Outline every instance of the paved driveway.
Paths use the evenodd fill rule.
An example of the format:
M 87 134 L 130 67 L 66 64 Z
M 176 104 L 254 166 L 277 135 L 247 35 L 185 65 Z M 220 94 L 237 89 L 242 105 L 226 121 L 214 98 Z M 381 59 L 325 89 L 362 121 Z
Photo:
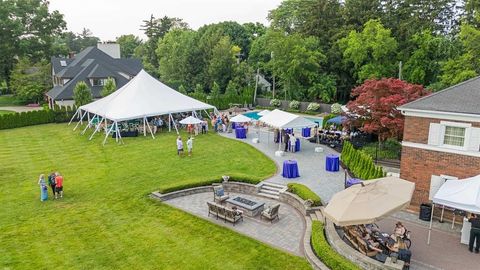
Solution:
M 2 106 L 4 107 L 0 107 L 0 110 L 4 110 L 18 112 L 23 112 L 32 111 L 41 110 L 44 108 L 42 107 L 36 107 L 18 106 Z

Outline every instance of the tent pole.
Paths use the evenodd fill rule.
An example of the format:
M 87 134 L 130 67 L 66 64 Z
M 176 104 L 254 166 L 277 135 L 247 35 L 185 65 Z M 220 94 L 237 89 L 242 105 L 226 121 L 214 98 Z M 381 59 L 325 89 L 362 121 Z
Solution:
M 116 142 L 118 143 L 119 138 L 118 127 L 118 123 L 116 122 L 113 124 L 115 125 L 116 133 Z
M 179 134 L 179 133 L 176 123 L 173 121 L 173 124 L 175 128 L 177 135 Z M 173 120 L 173 116 L 172 119 Z
M 90 114 L 91 113 L 87 112 L 87 120 L 89 124 L 88 123 L 88 127 L 90 127 Z
M 76 125 L 73 130 L 75 131 L 81 122 L 81 121 L 85 115 L 84 113 L 83 116 L 80 110 L 80 116 L 81 116 L 80 120 Z
M 107 133 L 106 131 L 106 135 L 103 141 L 102 145 L 105 145 L 106 141 L 114 126 L 113 123 L 111 127 L 108 131 Z
M 118 127 L 118 122 L 116 122 L 117 140 L 119 140 L 121 144 L 123 144 L 123 140 L 121 136 L 121 133 Z
M 90 137 L 89 136 L 89 140 L 92 140 L 93 136 L 98 132 L 101 126 L 101 124 L 103 120 L 103 117 L 98 123 L 94 131 Z
M 209 119 L 211 119 L 210 115 L 205 109 L 204 111 Z
M 108 130 L 107 129 L 107 118 L 105 118 L 104 129 L 105 134 Z
M 90 118 L 85 128 L 82 132 L 81 134 L 83 134 L 81 135 L 85 134 L 86 130 L 91 126 L 91 124 L 95 118 L 91 118 L 91 120 Z
M 146 121 L 147 123 L 146 119 L 146 115 L 143 120 L 143 129 L 144 133 L 143 131 L 144 135 L 145 137 L 146 135 Z
M 68 124 L 69 126 L 71 124 L 73 120 L 77 115 L 80 109 L 77 109 L 75 113 L 72 117 Z
M 169 132 L 171 132 L 171 123 L 172 119 L 171 121 L 172 117 L 171 113 L 170 112 L 168 119 L 168 124 Z
M 443 223 L 443 219 L 445 206 L 443 204 L 442 206 L 441 216 L 440 219 L 440 223 Z
M 431 232 L 432 228 L 432 224 L 434 212 L 435 205 L 436 204 L 432 203 L 432 211 L 430 220 L 429 229 L 428 233 L 427 244 L 430 245 Z
M 155 139 L 155 137 L 149 124 L 148 121 L 146 121 L 147 125 L 148 128 L 153 139 Z

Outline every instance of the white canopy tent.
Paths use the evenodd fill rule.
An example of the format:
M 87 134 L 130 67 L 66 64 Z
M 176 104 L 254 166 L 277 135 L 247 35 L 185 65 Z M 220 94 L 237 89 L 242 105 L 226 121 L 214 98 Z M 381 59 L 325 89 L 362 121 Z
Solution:
M 477 214 L 480 214 L 480 175 L 479 175 L 461 180 L 447 180 L 439 189 L 436 193 L 433 198 L 432 212 L 430 222 L 428 237 L 428 243 L 430 243 L 430 238 L 432 226 L 433 212 L 436 204 Z
M 261 117 L 259 121 L 263 122 L 268 125 L 277 128 L 297 128 L 312 127 L 316 126 L 316 123 L 301 116 L 283 111 L 278 109 L 275 109 L 266 115 Z
M 230 119 L 230 122 L 240 123 L 251 122 L 252 120 L 252 119 L 242 114 L 240 114 L 235 116 Z
M 106 132 L 104 142 L 115 126 L 117 142 L 121 137 L 118 128 L 118 122 L 137 119 L 143 119 L 144 129 L 144 135 L 146 135 L 146 126 L 148 127 L 153 138 L 153 134 L 147 121 L 147 117 L 162 115 L 169 115 L 169 130 L 171 130 L 172 121 L 178 134 L 178 130 L 172 116 L 173 113 L 190 112 L 196 117 L 196 111 L 211 109 L 218 113 L 214 106 L 207 104 L 185 95 L 169 87 L 142 70 L 131 80 L 125 85 L 113 93 L 103 98 L 79 107 L 76 113 L 70 122 L 78 115 L 81 121 L 87 115 L 89 122 L 83 133 L 91 124 L 94 119 L 100 117 L 100 122 L 105 121 L 105 127 L 108 119 L 112 122 L 112 126 Z M 90 138 L 91 139 L 95 133 L 99 131 L 99 124 Z M 90 114 L 96 115 L 90 121 Z
M 188 116 L 187 118 L 181 120 L 179 123 L 185 125 L 193 125 L 202 123 L 202 120 L 199 119 L 192 116 Z

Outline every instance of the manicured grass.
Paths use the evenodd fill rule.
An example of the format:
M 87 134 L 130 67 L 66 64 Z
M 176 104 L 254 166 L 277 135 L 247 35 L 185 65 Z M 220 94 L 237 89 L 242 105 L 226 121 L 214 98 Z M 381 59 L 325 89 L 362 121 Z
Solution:
M 7 114 L 16 113 L 14 111 L 4 110 L 0 110 L 0 115 Z
M 288 191 L 297 195 L 304 200 L 308 200 L 308 199 L 312 200 L 313 204 L 313 206 L 321 206 L 322 204 L 321 199 L 319 196 L 306 186 L 302 184 L 294 183 L 290 183 L 286 186 L 288 186 Z
M 194 140 L 194 156 L 179 158 L 176 154 L 175 133 L 163 133 L 153 140 L 149 137 L 125 138 L 125 145 L 117 145 L 112 139 L 102 148 L 100 135 L 89 141 L 87 135 L 82 136 L 64 124 L 48 124 L 0 131 L 0 188 L 2 192 L 0 199 L 0 267 L 10 269 L 44 269 L 48 268 L 71 269 L 310 269 L 309 265 L 304 258 L 294 256 L 232 231 L 148 198 L 148 194 L 160 188 L 209 180 L 227 174 L 266 178 L 276 171 L 273 162 L 252 147 L 242 143 L 211 134 L 199 136 Z M 37 181 L 39 173 L 48 173 L 53 170 L 61 172 L 64 176 L 65 198 L 53 202 L 49 189 L 49 202 L 40 202 Z
M 324 264 L 328 267 L 333 270 L 359 270 L 362 269 L 335 251 L 328 243 L 325 237 L 324 232 L 324 224 L 319 221 L 312 221 L 312 236 L 311 243 L 314 250 L 316 254 Z
M 14 96 L 10 95 L 0 95 L 0 107 L 3 106 L 16 106 L 21 105 L 21 102 L 17 100 Z

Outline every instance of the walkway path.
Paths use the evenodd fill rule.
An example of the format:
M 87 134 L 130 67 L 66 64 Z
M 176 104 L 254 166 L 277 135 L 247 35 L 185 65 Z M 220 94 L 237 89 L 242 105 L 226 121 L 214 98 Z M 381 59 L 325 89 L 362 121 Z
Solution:
M 4 107 L 0 107 L 0 110 L 4 110 L 18 112 L 23 112 L 32 111 L 41 110 L 44 108 L 42 107 L 37 107 L 19 106 L 2 106 Z
M 323 146 L 325 152 L 321 153 L 315 153 L 314 150 L 317 145 L 305 140 L 301 140 L 301 151 L 296 153 L 287 152 L 285 156 L 281 157 L 276 157 L 275 152 L 278 148 L 278 144 L 273 143 L 273 133 L 261 130 L 258 134 L 255 128 L 251 127 L 246 139 L 240 140 L 251 145 L 275 161 L 276 164 L 279 169 L 275 175 L 265 181 L 286 185 L 288 183 L 300 183 L 307 186 L 320 196 L 324 203 L 328 202 L 334 194 L 344 189 L 344 171 L 340 168 L 340 172 L 329 172 L 325 170 L 325 156 L 328 154 L 339 154 L 327 147 Z M 281 172 L 283 160 L 293 159 L 297 161 L 299 168 L 300 177 L 291 179 L 283 178 Z M 235 139 L 235 133 L 219 133 L 220 135 Z M 259 137 L 260 143 L 252 143 L 252 139 Z
M 260 220 L 259 216 L 254 218 L 245 216 L 244 221 L 240 221 L 233 226 L 231 223 L 225 222 L 212 216 L 208 217 L 208 212 L 207 201 L 212 201 L 212 193 L 209 192 L 205 193 L 199 193 L 175 198 L 163 202 L 190 213 L 208 220 L 219 225 L 224 226 L 271 245 L 282 249 L 299 256 L 303 256 L 303 236 L 305 229 L 304 220 L 300 213 L 291 206 L 284 203 L 280 203 L 279 215 L 280 219 L 272 223 L 266 219 Z M 239 195 L 250 200 L 264 202 L 266 207 L 280 202 L 262 197 L 240 194 L 230 193 L 229 196 L 232 197 Z

